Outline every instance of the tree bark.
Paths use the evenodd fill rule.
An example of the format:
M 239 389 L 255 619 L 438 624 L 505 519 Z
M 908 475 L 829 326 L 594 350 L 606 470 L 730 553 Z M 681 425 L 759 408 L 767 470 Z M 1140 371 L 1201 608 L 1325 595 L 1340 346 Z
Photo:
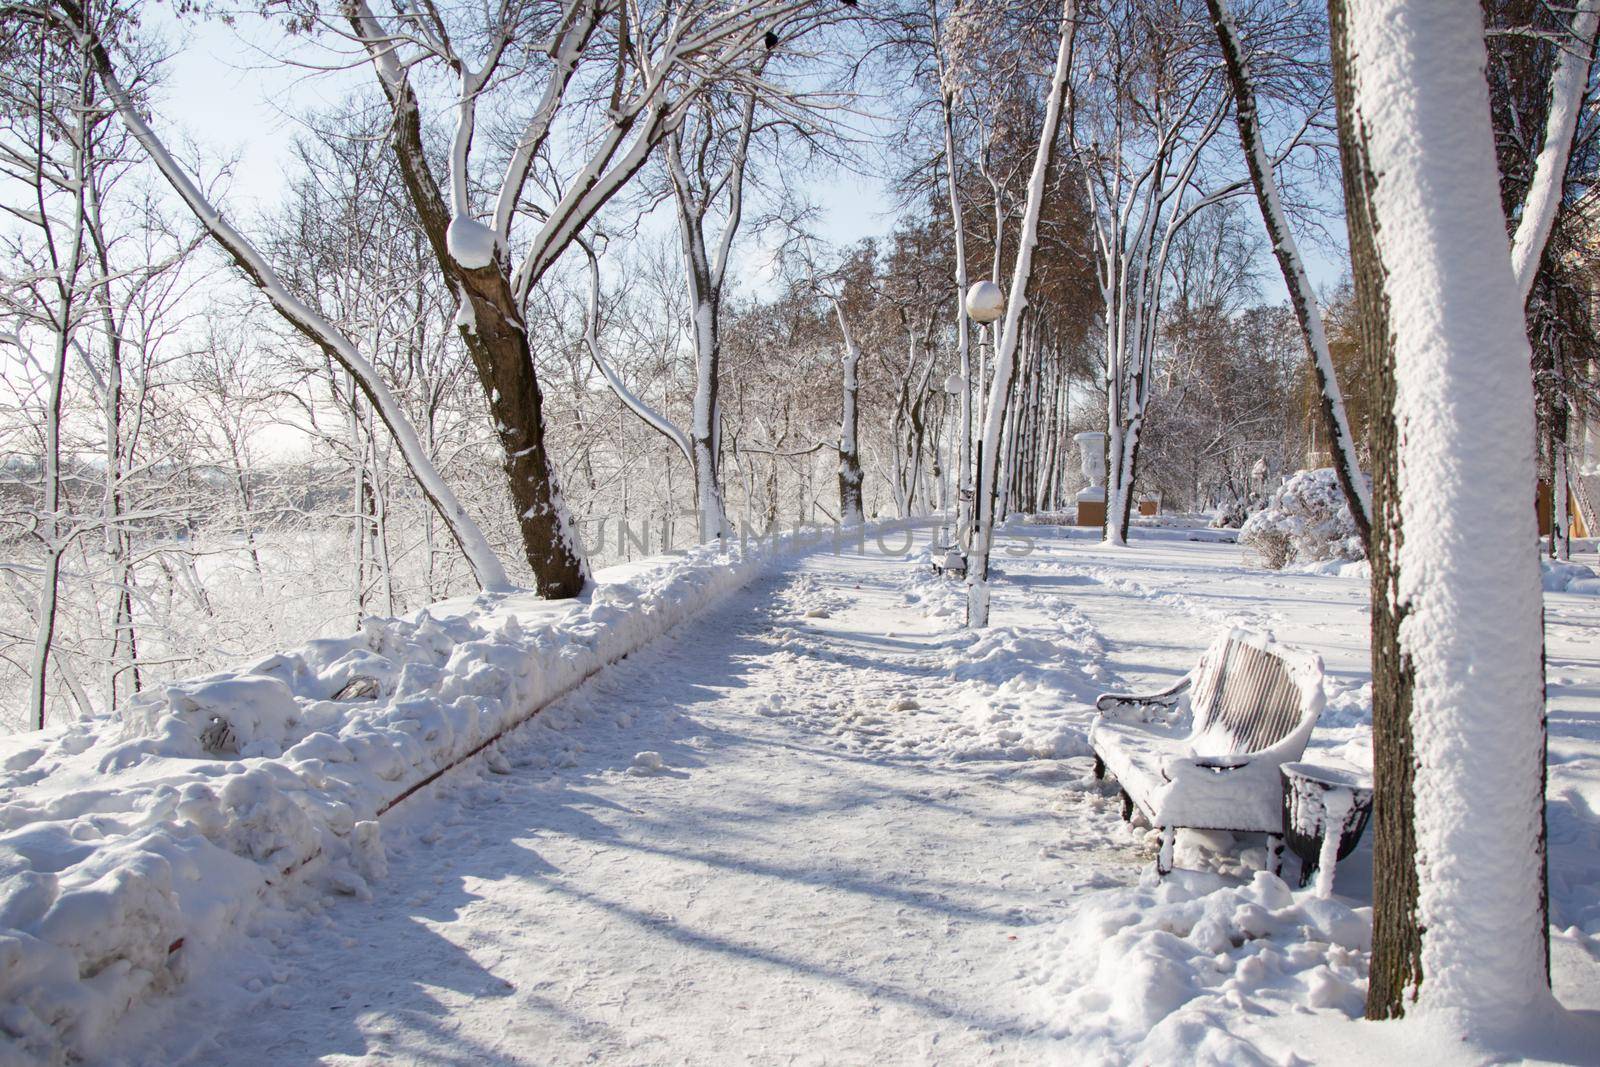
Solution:
M 1372 648 L 1376 797 L 1374 945 L 1366 1013 L 1391 1019 L 1421 1007 L 1463 1038 L 1493 1040 L 1527 1024 L 1530 1012 L 1548 1003 L 1543 906 L 1541 633 L 1536 531 L 1526 500 L 1536 469 L 1526 331 L 1497 189 L 1480 8 L 1471 0 L 1333 0 L 1330 7 L 1336 97 L 1361 334 L 1375 388 Z
M 841 523 L 845 525 L 859 524 L 864 521 L 863 498 L 863 474 L 860 462 L 858 434 L 858 371 L 860 351 L 852 339 L 845 323 L 843 310 L 835 300 L 836 310 L 846 337 L 846 351 L 843 361 L 843 381 L 838 475 Z
M 1373 950 L 1365 1015 L 1373 1020 L 1400 1017 L 1421 979 L 1421 936 L 1416 913 L 1418 886 L 1415 864 L 1414 777 L 1415 750 L 1410 721 L 1415 671 L 1400 649 L 1399 634 L 1407 606 L 1397 597 L 1398 551 L 1404 539 L 1398 504 L 1398 429 L 1394 420 L 1394 357 L 1382 265 L 1377 256 L 1371 198 L 1375 178 L 1368 160 L 1360 118 L 1355 112 L 1346 0 L 1329 0 L 1330 40 L 1346 215 L 1353 274 L 1357 324 L 1365 369 L 1371 383 L 1372 528 L 1371 549 L 1371 653 L 1373 682 L 1374 860 Z
M 1266 231 L 1284 280 L 1319 391 L 1319 413 L 1329 441 L 1336 476 L 1364 547 L 1371 551 L 1370 495 L 1363 477 L 1320 312 L 1278 194 L 1275 174 L 1263 144 L 1255 93 L 1244 48 L 1224 0 L 1206 0 L 1223 55 L 1235 107 L 1237 129 Z
M 422 135 L 420 105 L 408 80 L 379 78 L 395 117 L 389 140 L 406 190 L 439 268 L 461 300 L 457 323 L 497 430 L 503 457 L 502 465 L 515 509 L 525 556 L 540 595 L 551 599 L 578 596 L 589 577 L 567 514 L 545 442 L 542 402 L 533 356 L 503 248 L 486 267 L 464 267 L 450 251 L 448 235 L 453 218 L 427 160 Z M 363 21 L 352 13 L 350 23 L 358 40 L 368 31 Z

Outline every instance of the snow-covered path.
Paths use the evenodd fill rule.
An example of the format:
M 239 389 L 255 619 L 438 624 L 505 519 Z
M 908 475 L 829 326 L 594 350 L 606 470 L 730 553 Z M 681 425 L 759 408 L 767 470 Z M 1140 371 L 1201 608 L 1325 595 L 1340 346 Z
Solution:
M 1134 879 L 1142 859 L 1098 792 L 1062 788 L 1087 762 L 945 759 L 949 739 L 982 734 L 961 723 L 964 688 L 940 669 L 952 630 L 906 602 L 904 561 L 822 554 L 738 592 L 711 614 L 607 673 L 507 744 L 505 773 L 463 774 L 387 826 L 390 872 L 371 901 L 343 900 L 309 923 L 288 917 L 253 940 L 253 950 L 170 1000 L 128 1018 L 109 1057 L 136 1062 L 268 1063 L 410 1061 L 438 1063 L 705 1062 L 724 1052 L 744 1062 L 975 1061 L 1025 1052 L 1044 1021 L 1015 984 L 1038 953 L 1029 931 L 1057 917 L 1075 892 Z M 630 768 L 643 750 L 660 754 L 662 769 Z
M 1096 691 L 1171 683 L 1225 625 L 1262 626 L 1325 657 L 1329 700 L 1308 758 L 1368 759 L 1365 577 L 1261 572 L 1209 531 L 1143 530 L 1134 549 L 1107 550 L 1084 531 L 1024 527 L 998 558 L 994 626 L 977 635 L 959 628 L 960 587 L 934 579 L 897 551 L 811 555 L 757 580 L 696 621 L 604 673 L 517 732 L 485 765 L 452 774 L 383 820 L 389 868 L 369 900 L 331 898 L 314 882 L 239 938 L 241 949 L 128 1015 L 96 1061 L 131 1064 L 472 1063 L 1276 1063 L 1307 1054 L 1304 1025 L 1360 1015 L 1371 839 L 1338 868 L 1338 902 L 1310 902 L 1252 878 L 1265 850 L 1247 837 L 1204 859 L 1180 836 L 1179 860 L 1216 870 L 1130 891 L 1151 856 L 1149 834 L 1119 821 L 1114 787 L 1092 781 L 1083 737 Z M 1592 652 L 1600 598 L 1547 596 L 1552 716 L 1550 820 L 1556 992 L 1570 1008 L 1600 1009 L 1600 662 Z

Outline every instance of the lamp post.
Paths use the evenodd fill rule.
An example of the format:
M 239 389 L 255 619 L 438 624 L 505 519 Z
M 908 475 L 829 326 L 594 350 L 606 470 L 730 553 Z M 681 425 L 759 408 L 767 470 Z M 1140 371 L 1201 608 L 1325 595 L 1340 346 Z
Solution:
M 969 587 L 967 624 L 984 625 L 988 615 L 988 544 L 981 543 L 983 506 L 977 495 L 981 488 L 984 465 L 984 440 L 980 437 L 976 443 L 973 470 L 963 472 L 963 477 L 974 479 L 963 492 L 963 502 L 968 508 L 966 519 L 969 552 L 976 546 L 980 557 L 979 566 L 975 569 L 968 564 L 966 579 Z M 980 325 L 980 355 L 983 335 L 986 326 L 992 353 L 994 348 L 994 324 L 1005 312 L 1005 296 L 997 284 L 989 280 L 981 280 L 968 289 L 964 302 L 968 316 Z M 981 370 L 977 387 L 981 398 L 983 385 Z
M 973 284 L 968 290 L 964 301 L 967 314 L 979 327 L 980 372 L 975 387 L 981 402 L 983 385 L 981 368 L 986 364 L 982 356 L 983 339 L 987 335 L 992 354 L 994 344 L 993 325 L 1005 312 L 1005 297 L 999 286 L 991 280 L 982 280 Z M 982 480 L 976 474 L 982 467 L 982 440 L 978 439 L 971 468 L 962 472 L 962 503 L 966 505 L 965 526 L 970 531 L 976 531 L 979 510 L 976 506 L 976 484 Z

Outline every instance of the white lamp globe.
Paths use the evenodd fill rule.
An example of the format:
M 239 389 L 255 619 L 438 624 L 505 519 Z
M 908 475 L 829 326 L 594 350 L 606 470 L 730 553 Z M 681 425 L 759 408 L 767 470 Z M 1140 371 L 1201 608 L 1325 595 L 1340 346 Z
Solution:
M 988 280 L 982 280 L 972 285 L 965 296 L 965 304 L 968 315 L 974 320 L 980 323 L 993 323 L 1005 313 L 1005 297 L 998 285 Z
M 945 381 L 943 386 L 945 393 L 953 396 L 958 395 L 963 391 L 965 383 L 959 373 L 952 373 Z

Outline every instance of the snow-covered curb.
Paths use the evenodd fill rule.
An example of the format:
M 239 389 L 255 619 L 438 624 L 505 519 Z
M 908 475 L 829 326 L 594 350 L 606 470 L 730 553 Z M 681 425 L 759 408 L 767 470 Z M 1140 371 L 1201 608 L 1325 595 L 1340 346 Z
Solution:
M 1545 592 L 1562 592 L 1584 595 L 1600 595 L 1600 578 L 1592 568 L 1581 564 L 1566 563 L 1541 559 L 1541 585 Z
M 583 600 L 549 603 L 524 593 L 444 602 L 404 619 L 367 619 L 355 636 L 315 641 L 245 667 L 144 693 L 115 716 L 0 741 L 0 1029 L 26 1058 L 62 1061 L 142 996 L 184 980 L 186 964 L 253 911 L 268 888 L 292 876 L 311 874 L 338 891 L 360 894 L 386 869 L 377 816 L 421 785 L 485 747 L 493 760 L 492 741 L 605 666 L 642 647 L 746 582 L 778 555 L 817 547 L 817 534 L 721 553 L 708 548 L 602 573 L 597 587 Z

